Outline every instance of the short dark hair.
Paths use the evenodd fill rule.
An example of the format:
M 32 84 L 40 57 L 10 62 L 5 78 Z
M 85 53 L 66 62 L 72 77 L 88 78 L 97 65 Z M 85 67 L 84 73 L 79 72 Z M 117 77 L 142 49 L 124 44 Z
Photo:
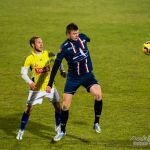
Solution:
M 35 40 L 41 37 L 37 36 L 33 36 L 29 41 L 30 46 L 32 47 L 32 44 L 35 44 Z
M 66 34 L 72 32 L 70 31 L 76 30 L 74 31 L 78 30 L 78 26 L 74 23 L 71 23 L 67 25 L 66 28 Z

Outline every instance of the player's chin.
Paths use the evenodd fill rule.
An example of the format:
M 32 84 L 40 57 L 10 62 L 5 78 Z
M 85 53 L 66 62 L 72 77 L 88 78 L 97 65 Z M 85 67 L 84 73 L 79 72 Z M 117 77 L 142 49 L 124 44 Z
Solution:
M 76 41 L 78 40 L 78 37 L 74 37 L 73 40 Z
M 43 48 L 39 48 L 38 51 L 41 52 L 43 51 Z

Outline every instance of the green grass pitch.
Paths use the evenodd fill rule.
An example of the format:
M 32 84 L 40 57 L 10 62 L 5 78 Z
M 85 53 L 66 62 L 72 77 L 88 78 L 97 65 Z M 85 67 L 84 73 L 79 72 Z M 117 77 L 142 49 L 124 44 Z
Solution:
M 84 0 L 42 0 L 1 0 L 0 4 L 0 93 L 0 150 L 46 150 L 50 149 L 73 150 L 101 150 L 146 149 L 150 149 L 150 143 L 144 146 L 132 144 L 137 141 L 130 139 L 134 137 L 150 136 L 150 57 L 141 52 L 143 42 L 150 40 L 150 0 Z M 89 46 L 94 68 L 94 72 L 102 87 L 104 106 L 101 120 L 102 134 L 97 134 L 92 130 L 94 116 L 93 109 L 93 97 L 88 94 L 85 89 L 81 87 L 73 98 L 73 102 L 70 111 L 70 116 L 67 128 L 67 135 L 63 140 L 57 143 L 50 142 L 55 134 L 54 129 L 54 109 L 45 98 L 43 104 L 35 107 L 28 122 L 24 136 L 22 141 L 18 142 L 15 138 L 20 124 L 20 119 L 26 106 L 25 104 L 28 92 L 28 88 L 24 81 L 20 78 L 20 69 L 25 56 L 29 54 L 31 50 L 28 43 L 29 38 L 34 35 L 38 35 L 42 37 L 46 48 L 51 48 L 56 54 L 60 45 L 65 39 L 65 27 L 69 22 L 74 22 L 79 25 L 80 31 L 85 33 L 91 37 L 91 42 Z M 56 78 L 56 83 L 62 100 L 63 89 L 65 82 L 58 74 Z M 66 68 L 66 62 L 64 62 Z

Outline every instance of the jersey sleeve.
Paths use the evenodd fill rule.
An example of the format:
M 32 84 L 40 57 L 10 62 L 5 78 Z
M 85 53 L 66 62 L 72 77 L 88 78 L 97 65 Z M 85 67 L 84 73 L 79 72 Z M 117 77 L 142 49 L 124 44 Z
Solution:
M 29 83 L 29 84 L 33 82 L 29 77 L 28 74 L 28 70 L 31 66 L 31 60 L 32 60 L 31 56 L 30 56 L 26 57 L 26 58 L 23 65 L 21 69 L 21 74 L 22 78 L 27 82 L 25 83 Z
M 65 46 L 61 46 L 58 53 L 57 52 L 56 60 L 62 62 L 62 60 L 65 56 L 66 54 L 66 50 L 67 50 Z
M 28 68 L 22 67 L 21 70 L 21 74 L 22 78 L 26 81 L 24 82 L 31 84 L 33 81 L 29 78 L 28 73 Z
M 82 33 L 78 36 L 80 36 L 80 38 L 86 40 L 86 42 L 90 42 L 90 38 L 86 35 Z
M 23 67 L 28 68 L 31 66 L 31 57 L 29 55 L 25 60 L 23 66 Z
M 63 46 L 61 46 L 58 53 L 57 54 L 53 67 L 51 72 L 50 79 L 48 85 L 48 86 L 52 87 L 56 74 L 61 64 L 63 58 L 65 57 L 66 53 L 66 48 Z

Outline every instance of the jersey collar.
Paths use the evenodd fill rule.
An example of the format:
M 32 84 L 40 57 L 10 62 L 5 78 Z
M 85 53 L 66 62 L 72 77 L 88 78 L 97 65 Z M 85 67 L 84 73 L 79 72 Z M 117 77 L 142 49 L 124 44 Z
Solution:
M 68 38 L 67 40 L 73 43 L 77 42 L 79 39 L 77 40 L 70 39 Z
M 44 50 L 38 55 L 33 51 L 35 50 L 32 50 L 32 54 L 35 56 L 39 56 L 39 55 L 43 54 Z

